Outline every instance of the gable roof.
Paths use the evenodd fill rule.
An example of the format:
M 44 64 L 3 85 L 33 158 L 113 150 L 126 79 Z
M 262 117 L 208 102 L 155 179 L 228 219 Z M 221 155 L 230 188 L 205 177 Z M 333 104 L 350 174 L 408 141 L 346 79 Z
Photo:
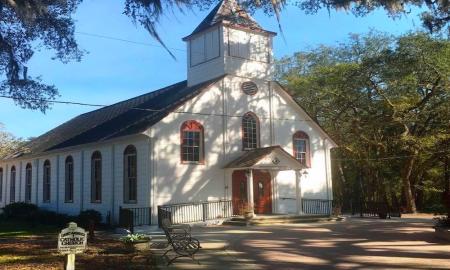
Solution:
M 338 147 L 338 145 L 335 141 L 325 130 L 306 110 L 298 101 L 293 95 L 293 94 L 286 89 L 280 82 L 276 81 L 271 81 L 278 85 L 279 87 L 289 98 L 309 119 L 327 139 L 331 142 L 334 147 Z
M 246 152 L 241 156 L 227 164 L 224 168 L 228 169 L 249 168 L 257 165 L 259 161 L 273 153 L 277 151 L 296 164 L 298 168 L 302 168 L 306 167 L 291 155 L 284 150 L 281 146 L 277 145 L 276 146 L 272 146 L 261 148 L 257 148 Z
M 186 80 L 137 97 L 133 98 L 80 115 L 42 135 L 34 139 L 24 146 L 27 152 L 15 153 L 5 158 L 6 159 L 18 157 L 25 155 L 33 155 L 68 147 L 84 144 L 103 141 L 123 136 L 137 134 L 144 131 L 149 127 L 158 122 L 176 108 L 199 93 L 208 86 L 220 80 L 223 76 L 192 86 L 187 86 Z
M 243 8 L 239 6 L 235 0 L 223 0 L 218 3 L 198 26 L 194 30 L 191 34 L 184 38 L 184 40 L 217 24 L 222 23 L 230 25 L 234 25 L 246 28 L 252 30 L 260 31 L 275 34 L 275 33 L 264 30 Z

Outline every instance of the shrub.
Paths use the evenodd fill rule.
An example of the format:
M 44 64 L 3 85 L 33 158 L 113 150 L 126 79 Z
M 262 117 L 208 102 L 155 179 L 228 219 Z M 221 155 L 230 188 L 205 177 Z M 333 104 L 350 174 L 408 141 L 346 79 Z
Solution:
M 39 210 L 34 220 L 38 223 L 46 225 L 55 225 L 61 227 L 66 226 L 68 222 L 74 221 L 78 218 L 65 214 L 55 213 L 57 212 L 46 210 Z
M 426 207 L 424 207 L 423 212 L 428 213 L 433 213 L 437 215 L 446 213 L 447 209 L 446 208 L 443 204 L 434 204 Z
M 434 218 L 435 222 L 435 227 L 437 227 L 450 228 L 450 216 L 442 216 L 444 217 L 440 217 Z
M 98 225 L 102 221 L 102 217 L 101 213 L 95 210 L 92 209 L 81 211 L 78 217 L 78 221 L 80 226 L 87 228 L 90 224 L 92 221 L 93 223 L 93 225 Z
M 36 205 L 22 202 L 16 202 L 5 206 L 3 209 L 3 213 L 6 218 L 21 220 L 25 221 L 29 221 L 33 219 L 38 211 L 39 211 L 38 207 Z
M 30 225 L 34 226 L 38 224 L 59 226 L 60 227 L 66 226 L 68 222 L 77 220 L 77 217 L 64 214 L 57 213 L 53 211 L 38 208 L 36 205 L 27 203 L 20 202 L 16 202 L 8 205 L 3 208 L 3 213 L 2 215 L 4 219 L 11 219 L 25 222 Z
M 143 234 L 128 234 L 127 236 L 121 237 L 121 241 L 126 244 L 129 244 L 143 242 L 150 241 L 151 239 L 151 237 Z

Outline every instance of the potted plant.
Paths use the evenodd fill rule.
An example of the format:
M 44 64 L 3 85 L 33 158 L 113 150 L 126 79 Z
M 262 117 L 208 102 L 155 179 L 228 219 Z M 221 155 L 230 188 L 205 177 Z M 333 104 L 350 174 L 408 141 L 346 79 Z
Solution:
M 435 224 L 434 226 L 437 237 L 445 240 L 450 241 L 450 216 L 445 216 L 441 217 L 438 217 L 433 220 L 435 220 Z
M 134 249 L 141 250 L 146 250 L 148 247 L 148 243 L 150 242 L 151 238 L 150 236 L 142 234 L 129 234 L 121 238 L 121 241 L 131 250 L 136 250 Z
M 243 213 L 244 217 L 247 222 L 253 218 L 254 216 L 254 208 L 252 204 L 248 203 L 246 203 L 243 208 Z

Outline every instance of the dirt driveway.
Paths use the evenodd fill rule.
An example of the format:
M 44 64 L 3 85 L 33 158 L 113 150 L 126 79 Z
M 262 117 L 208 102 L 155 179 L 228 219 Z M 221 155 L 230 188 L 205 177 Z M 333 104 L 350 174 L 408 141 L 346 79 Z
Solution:
M 389 220 L 349 218 L 341 222 L 319 223 L 288 225 L 279 225 L 268 227 L 237 227 L 223 226 L 200 228 L 194 228 L 193 235 L 200 239 L 204 247 L 198 254 L 200 265 L 194 263 L 188 259 L 181 259 L 173 265 L 170 269 L 322 269 L 450 269 L 450 243 L 434 238 L 431 218 L 419 218 L 415 217 Z

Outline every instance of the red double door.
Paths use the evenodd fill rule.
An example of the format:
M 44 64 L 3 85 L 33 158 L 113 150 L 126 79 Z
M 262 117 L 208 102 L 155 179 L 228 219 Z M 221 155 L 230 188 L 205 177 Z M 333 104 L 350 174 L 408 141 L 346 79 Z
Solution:
M 272 205 L 271 182 L 271 178 L 270 173 L 263 171 L 257 170 L 253 170 L 253 194 L 254 200 L 253 204 L 255 213 L 258 214 L 268 214 L 272 213 Z M 232 177 L 232 190 L 233 210 L 234 214 L 238 215 L 242 215 L 245 208 L 248 204 L 248 200 L 247 179 L 245 170 L 238 170 L 233 172 Z

